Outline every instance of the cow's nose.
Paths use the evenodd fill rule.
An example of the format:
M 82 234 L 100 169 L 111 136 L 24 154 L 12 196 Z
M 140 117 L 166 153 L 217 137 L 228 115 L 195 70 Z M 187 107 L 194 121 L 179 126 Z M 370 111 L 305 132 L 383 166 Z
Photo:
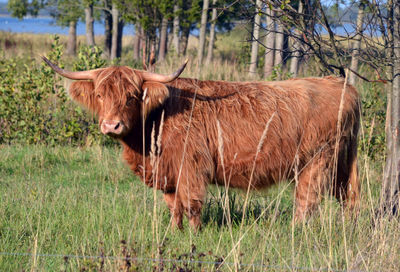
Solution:
M 102 124 L 101 125 L 101 132 L 104 134 L 108 135 L 110 134 L 119 135 L 122 133 L 123 129 L 123 125 L 121 121 L 107 120 L 103 120 Z

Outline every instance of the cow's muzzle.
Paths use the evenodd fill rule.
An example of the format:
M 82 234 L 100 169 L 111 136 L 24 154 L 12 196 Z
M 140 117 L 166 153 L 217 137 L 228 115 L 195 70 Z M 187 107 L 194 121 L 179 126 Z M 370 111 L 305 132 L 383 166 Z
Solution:
M 121 135 L 124 131 L 125 126 L 124 125 L 122 121 L 107 120 L 103 120 L 101 124 L 101 132 L 106 135 L 117 136 Z

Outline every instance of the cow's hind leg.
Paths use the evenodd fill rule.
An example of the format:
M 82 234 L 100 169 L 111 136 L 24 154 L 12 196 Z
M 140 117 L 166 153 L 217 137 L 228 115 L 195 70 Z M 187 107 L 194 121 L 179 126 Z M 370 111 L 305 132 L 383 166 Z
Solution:
M 320 154 L 320 155 L 310 161 L 304 168 L 301 172 L 298 179 L 298 183 L 296 187 L 296 206 L 295 221 L 301 221 L 305 219 L 309 213 L 311 213 L 317 206 L 320 202 L 323 194 L 327 186 L 327 181 L 329 174 L 329 169 L 328 160 L 324 154 Z
M 181 201 L 175 192 L 173 193 L 166 193 L 164 194 L 164 198 L 169 209 L 171 214 L 172 222 L 172 227 L 181 229 L 183 228 L 182 221 L 183 214 L 184 210 Z

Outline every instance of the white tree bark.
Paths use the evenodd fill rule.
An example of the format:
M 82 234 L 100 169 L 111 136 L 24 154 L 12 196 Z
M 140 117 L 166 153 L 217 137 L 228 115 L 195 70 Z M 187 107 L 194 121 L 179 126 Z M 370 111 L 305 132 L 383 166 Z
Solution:
M 267 12 L 266 20 L 266 24 L 267 34 L 266 34 L 264 43 L 266 47 L 265 50 L 264 76 L 265 77 L 267 77 L 271 75 L 273 70 L 274 64 L 275 41 L 275 23 L 273 19 L 274 13 L 273 9 L 272 11 L 267 5 L 267 7 L 266 14 Z
M 112 37 L 112 16 L 110 12 L 109 11 L 105 11 L 104 14 L 104 25 L 105 29 L 104 34 L 105 39 L 104 40 L 104 52 L 108 59 L 109 58 L 110 58 L 111 51 Z
M 215 40 L 215 30 L 217 15 L 217 10 L 215 6 L 217 1 L 218 0 L 213 0 L 213 5 L 211 21 L 210 34 L 209 44 L 208 49 L 206 61 L 206 64 L 210 64 L 212 60 L 213 56 L 213 52 Z
M 138 23 L 137 25 L 136 23 L 135 28 L 135 35 L 133 39 L 133 59 L 138 61 L 142 58 L 140 58 L 140 53 L 141 37 L 141 28 Z
M 275 59 L 274 63 L 275 65 L 279 65 L 282 64 L 283 57 L 282 57 L 284 41 L 284 35 L 283 31 L 284 31 L 282 24 L 278 21 L 276 21 L 277 27 L 275 38 Z
M 118 29 L 119 15 L 119 11 L 117 8 L 115 3 L 113 3 L 112 6 L 112 16 L 113 20 L 112 25 L 112 37 L 111 56 L 111 60 L 113 60 L 117 58 L 118 44 Z
M 180 54 L 185 55 L 187 54 L 187 49 L 189 37 L 190 32 L 190 28 L 188 27 L 183 27 L 182 30 L 180 40 Z
M 251 56 L 249 71 L 249 76 L 253 78 L 256 74 L 257 70 L 257 65 L 259 38 L 259 32 L 261 20 L 261 18 L 260 14 L 262 2 L 261 0 L 257 0 L 256 3 L 256 13 L 254 18 L 253 35 L 252 39 Z
M 168 19 L 164 16 L 162 20 L 160 33 L 160 37 L 159 56 L 159 60 L 162 61 L 165 59 L 167 43 L 167 37 L 168 23 Z
M 94 25 L 93 10 L 93 5 L 88 5 L 88 7 L 85 7 L 85 13 L 86 31 L 86 37 L 87 45 L 92 46 L 96 45 L 95 44 L 94 33 L 93 23 Z
M 75 55 L 76 53 L 76 28 L 77 22 L 75 21 L 71 21 L 69 24 L 69 28 L 67 45 L 67 49 L 66 51 L 67 55 Z
M 301 33 L 297 30 L 295 30 L 295 35 L 296 37 L 294 39 L 292 49 L 292 55 L 290 67 L 290 72 L 292 75 L 292 77 L 297 77 L 300 58 L 300 51 L 302 47 L 298 39 L 300 37 Z M 302 1 L 299 1 L 298 13 L 301 14 L 303 13 L 303 5 Z
M 174 14 L 173 25 L 173 45 L 176 53 L 179 54 L 180 42 L 179 32 L 180 30 L 180 21 L 178 13 L 179 9 L 178 3 L 174 5 L 174 11 L 173 9 L 175 16 Z
M 388 92 L 388 103 L 386 136 L 387 138 L 387 158 L 385 168 L 385 173 L 382 188 L 381 200 L 383 205 L 382 210 L 383 213 L 389 215 L 394 215 L 399 214 L 400 202 L 400 4 L 398 1 L 394 1 L 393 10 L 393 28 L 388 27 L 388 29 L 393 29 L 393 48 L 392 52 L 393 64 L 392 73 L 393 79 L 391 87 Z M 392 5 L 392 1 L 389 1 L 390 5 Z
M 365 3 L 362 1 L 360 1 L 357 19 L 356 30 L 357 34 L 353 43 L 352 54 L 351 64 L 350 66 L 349 83 L 353 85 L 354 85 L 357 77 L 355 73 L 351 72 L 352 71 L 356 71 L 356 73 L 358 69 L 359 57 L 359 53 L 361 46 L 361 39 L 363 28 L 363 23 L 365 7 Z
M 201 20 L 200 33 L 199 38 L 198 57 L 198 63 L 199 67 L 201 66 L 203 59 L 204 50 L 205 44 L 206 28 L 207 22 L 207 16 L 209 5 L 209 0 L 204 0 L 203 5 Z

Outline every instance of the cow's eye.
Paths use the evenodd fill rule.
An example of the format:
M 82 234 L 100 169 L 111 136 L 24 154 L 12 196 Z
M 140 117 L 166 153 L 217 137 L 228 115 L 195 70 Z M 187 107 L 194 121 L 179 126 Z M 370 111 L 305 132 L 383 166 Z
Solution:
M 102 96 L 99 94 L 97 94 L 97 98 L 100 100 L 102 100 Z

